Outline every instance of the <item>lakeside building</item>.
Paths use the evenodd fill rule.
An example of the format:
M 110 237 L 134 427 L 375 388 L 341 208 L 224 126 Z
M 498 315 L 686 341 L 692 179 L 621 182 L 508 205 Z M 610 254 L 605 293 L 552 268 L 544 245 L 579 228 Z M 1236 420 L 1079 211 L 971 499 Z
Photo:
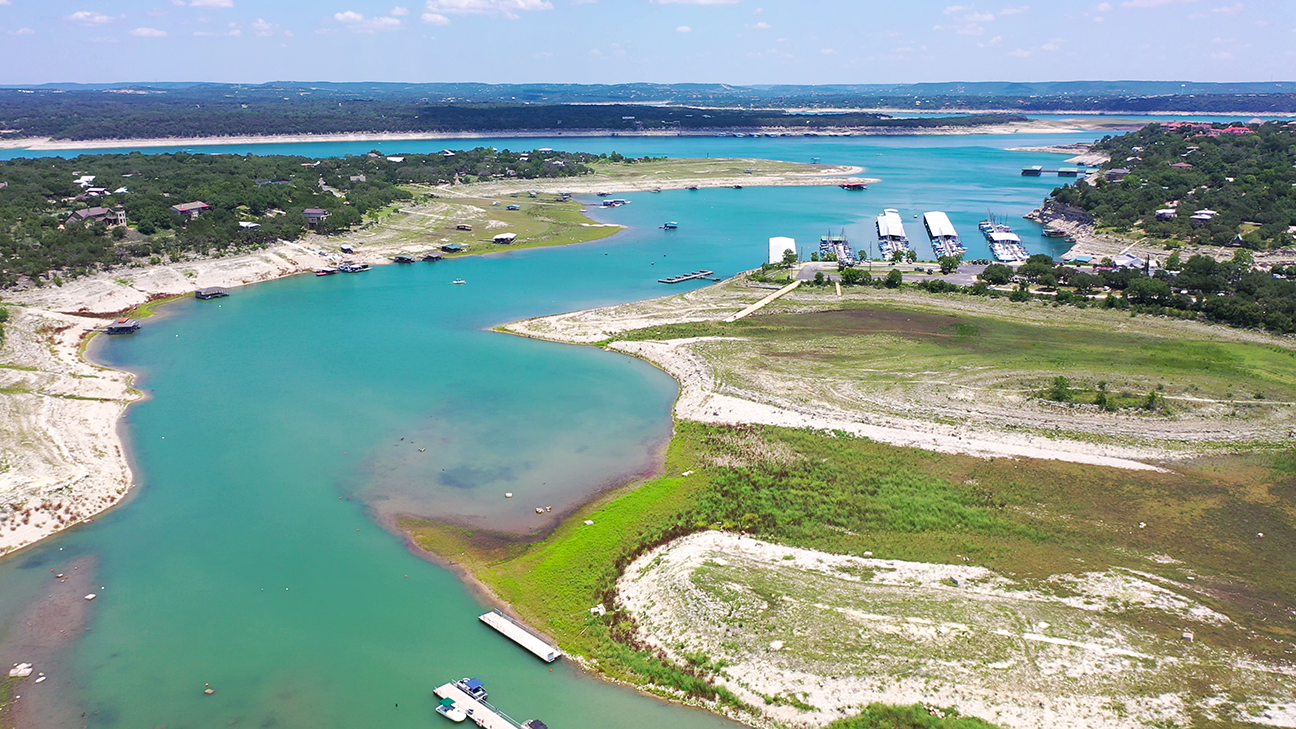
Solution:
M 192 201 L 194 202 L 183 203 L 171 206 L 171 211 L 181 215 L 189 221 L 197 217 L 203 212 L 209 210 L 210 206 L 201 201 Z
M 771 237 L 769 240 L 769 264 L 782 263 L 786 252 L 796 253 L 796 244 L 795 239 L 788 237 Z
M 517 233 L 502 233 L 494 236 L 493 241 L 494 243 L 508 245 L 514 243 L 517 238 Z
M 202 300 L 208 300 L 226 297 L 229 295 L 227 290 L 222 287 L 205 287 L 197 289 L 195 293 L 195 298 Z
M 309 228 L 314 229 L 318 227 L 319 223 L 328 218 L 330 214 L 328 210 L 317 208 L 308 208 L 302 211 Z
M 118 205 L 113 208 L 99 207 L 92 207 L 73 212 L 68 219 L 67 223 L 82 223 L 96 221 L 102 221 L 111 226 L 126 225 L 127 221 L 126 212 L 124 206 Z

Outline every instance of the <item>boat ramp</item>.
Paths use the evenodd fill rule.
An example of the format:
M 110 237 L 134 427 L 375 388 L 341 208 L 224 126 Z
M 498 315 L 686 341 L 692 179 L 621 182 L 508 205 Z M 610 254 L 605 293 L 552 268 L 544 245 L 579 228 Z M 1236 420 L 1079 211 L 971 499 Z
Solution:
M 551 644 L 532 633 L 519 623 L 498 610 L 493 610 L 478 617 L 481 621 L 515 642 L 547 663 L 551 663 L 563 655 L 562 651 L 556 646 Z
M 713 277 L 714 271 L 710 270 L 697 271 L 687 274 L 658 279 L 658 283 L 670 284 L 674 284 L 696 279 L 702 279 L 714 281 L 719 281 L 720 279 Z

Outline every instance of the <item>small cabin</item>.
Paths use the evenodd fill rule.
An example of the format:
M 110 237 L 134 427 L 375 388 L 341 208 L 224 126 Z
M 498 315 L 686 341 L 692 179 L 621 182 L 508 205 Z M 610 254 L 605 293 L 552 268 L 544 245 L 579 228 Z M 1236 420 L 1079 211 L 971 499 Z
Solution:
M 447 253 L 459 253 L 465 250 L 465 248 L 462 244 L 454 243 L 451 243 L 440 246 L 441 250 Z
M 111 335 L 132 333 L 138 331 L 141 325 L 137 320 L 126 317 L 123 317 L 111 323 L 106 328 L 106 333 Z
M 198 289 L 195 293 L 195 298 L 202 300 L 208 300 L 226 297 L 229 295 L 226 289 L 222 287 L 206 287 Z
M 398 264 L 411 264 L 415 262 L 415 258 L 412 256 L 404 254 L 400 254 L 393 257 L 393 261 Z
M 472 231 L 473 229 L 472 224 L 461 223 L 456 226 L 456 230 L 463 231 Z
M 435 262 L 443 260 L 445 256 L 435 253 L 428 253 L 421 258 L 422 261 L 427 262 Z
M 353 254 L 354 252 L 353 246 L 349 244 L 344 244 L 340 246 L 340 252 L 348 254 Z
M 517 238 L 517 233 L 502 233 L 494 236 L 492 241 L 497 244 L 509 245 L 515 242 Z

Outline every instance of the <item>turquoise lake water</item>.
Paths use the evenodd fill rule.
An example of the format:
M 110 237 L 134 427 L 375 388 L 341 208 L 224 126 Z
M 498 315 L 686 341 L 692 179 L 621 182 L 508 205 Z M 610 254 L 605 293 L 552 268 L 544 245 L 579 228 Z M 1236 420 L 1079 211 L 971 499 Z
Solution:
M 540 717 L 556 729 L 670 726 L 679 729 L 731 726 L 728 721 L 587 678 L 563 662 L 547 667 L 475 621 L 484 606 L 449 572 L 414 555 L 375 517 L 408 512 L 512 531 L 531 531 L 604 488 L 651 468 L 667 437 L 676 385 L 667 375 L 637 360 L 593 349 L 550 344 L 484 331 L 503 321 L 685 291 L 655 283 L 658 277 L 707 267 L 725 276 L 761 264 L 770 235 L 789 235 L 808 245 L 830 227 L 865 242 L 882 207 L 901 208 L 918 251 L 931 255 L 914 212 L 944 209 L 964 234 L 972 256 L 986 255 L 974 225 L 989 210 L 1016 219 L 1039 203 L 1057 180 L 1021 178 L 1019 168 L 1061 158 L 1003 151 L 1003 147 L 1079 141 L 1085 137 L 995 137 L 479 140 L 383 145 L 390 152 L 487 145 L 679 156 L 744 156 L 857 165 L 884 181 L 861 193 L 831 187 L 719 189 L 630 194 L 631 205 L 592 213 L 631 228 L 599 243 L 377 269 L 360 275 L 292 278 L 235 290 L 226 300 L 178 302 L 133 336 L 96 340 L 96 359 L 137 373 L 149 399 L 129 409 L 125 425 L 140 485 L 130 501 L 92 523 L 0 561 L 0 634 L 47 589 L 50 573 L 81 557 L 95 557 L 101 597 L 92 604 L 88 631 L 58 658 L 55 707 L 95 727 L 408 727 L 437 726 L 430 689 L 446 680 L 472 674 L 486 681 L 496 703 L 519 719 Z M 373 144 L 262 145 L 222 151 L 324 155 L 366 152 Z M 1033 251 L 1057 252 L 1030 223 L 1017 225 Z M 657 229 L 665 219 L 681 222 L 676 232 Z M 553 514 L 535 516 L 535 506 L 553 506 Z M 208 681 L 219 690 L 213 697 L 200 694 Z

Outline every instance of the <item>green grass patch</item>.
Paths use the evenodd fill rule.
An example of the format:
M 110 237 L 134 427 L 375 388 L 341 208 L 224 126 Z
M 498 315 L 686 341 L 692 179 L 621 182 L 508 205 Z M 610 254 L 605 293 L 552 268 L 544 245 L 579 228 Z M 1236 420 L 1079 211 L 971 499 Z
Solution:
M 825 729 L 995 729 L 995 725 L 976 718 L 960 716 L 958 710 L 951 708 L 935 709 L 939 714 L 933 713 L 933 710 L 920 704 L 909 706 L 892 706 L 878 703 L 871 704 L 858 716 L 836 721 L 828 725 Z
M 159 298 L 150 300 L 140 305 L 125 315 L 125 316 L 138 319 L 147 318 L 153 316 L 157 313 L 157 308 L 165 304 L 189 297 L 190 294 L 179 295 Z

